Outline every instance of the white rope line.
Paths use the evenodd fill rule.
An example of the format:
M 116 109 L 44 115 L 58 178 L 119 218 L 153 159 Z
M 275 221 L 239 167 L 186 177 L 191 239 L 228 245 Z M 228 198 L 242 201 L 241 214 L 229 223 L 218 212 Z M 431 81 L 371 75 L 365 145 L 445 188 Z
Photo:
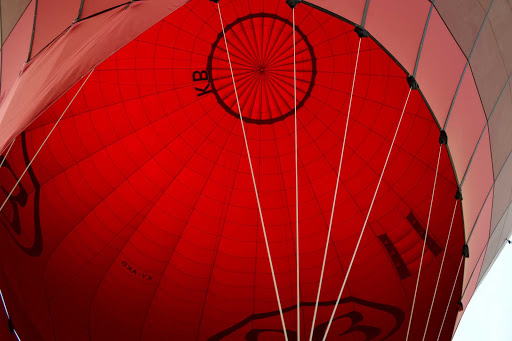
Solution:
M 409 339 L 410 327 L 411 327 L 414 310 L 420 278 L 421 277 L 422 265 L 424 257 L 426 243 L 428 236 L 429 227 L 431 219 L 431 215 L 434 198 L 438 174 L 439 165 L 442 148 L 442 143 L 439 148 L 435 175 L 434 182 L 429 210 L 426 229 L 425 233 L 420 261 L 419 270 L 416 283 L 414 295 L 409 321 L 406 337 L 406 341 Z
M 448 245 L 450 238 L 453 224 L 456 211 L 458 204 L 458 200 L 456 200 L 455 203 L 452 216 L 448 234 L 446 243 L 445 248 L 443 252 L 443 255 L 441 264 L 438 276 L 436 283 L 435 289 L 430 308 L 426 324 L 422 341 L 424 341 L 426 336 L 429 323 L 435 300 L 442 271 L 445 259 L 446 253 L 447 248 L 448 250 Z
M 0 290 L 0 295 L 3 305 L 5 311 L 8 318 L 10 318 L 6 305 L 1 289 Z
M 457 281 L 460 271 L 462 263 L 463 263 L 464 257 L 462 256 L 460 261 L 458 269 L 454 282 L 452 289 L 447 305 L 444 316 L 442 321 L 437 339 L 437 341 L 439 341 L 443 328 L 447 314 L 448 310 L 450 306 L 451 301 Z
M 13 332 L 15 335 L 18 341 L 22 341 L 21 340 L 16 330 L 14 328 Z
M 359 41 L 354 72 L 352 83 L 351 91 L 347 116 L 342 147 L 336 183 L 329 225 L 325 248 L 322 266 L 319 283 L 315 305 L 310 335 L 310 341 L 312 341 L 316 319 L 319 301 L 321 293 L 321 289 L 323 281 L 326 259 L 328 253 L 328 249 L 332 226 L 334 213 L 335 209 L 340 177 L 342 163 L 345 149 L 348 126 L 351 110 L 354 89 L 357 71 L 361 42 L 361 37 Z
M 8 320 L 10 320 L 10 316 L 7 309 L 6 305 L 1 289 L 0 290 L 0 295 L 5 312 L 7 316 Z M 14 328 L 12 331 L 15 335 L 18 341 L 22 341 Z
M 238 95 L 233 71 L 224 27 L 221 11 L 219 3 L 217 3 L 218 11 L 224 39 L 228 61 L 231 73 L 235 96 L 237 104 L 246 150 L 249 164 L 254 188 L 256 198 L 265 242 L 266 249 L 273 281 L 275 291 L 281 319 L 285 340 L 288 341 L 287 330 L 285 324 L 284 317 L 280 300 L 272 259 L 268 241 L 262 211 L 253 168 L 246 134 Z
M 297 341 L 300 341 L 300 276 L 299 235 L 299 207 L 298 184 L 298 147 L 297 108 L 296 63 L 296 52 L 295 29 L 295 12 L 293 7 L 292 11 L 293 23 L 293 55 L 294 77 L 294 95 L 295 139 L 295 181 L 296 189 L 295 194 L 296 198 L 296 259 L 297 289 L 296 287 L 297 295 L 297 306 L 296 310 L 297 316 Z
M 16 139 L 17 138 L 14 138 L 7 150 L 1 162 L 0 163 L 0 168 L 2 167 L 12 147 L 13 146 Z
M 14 191 L 21 181 L 23 177 L 26 173 L 37 156 L 57 126 L 60 121 L 71 105 L 89 78 L 93 74 L 94 69 L 92 69 L 80 87 L 75 94 L 72 99 L 58 119 L 50 131 L 47 136 L 43 141 L 39 148 L 32 158 L 27 166 L 10 192 L 0 208 L 0 213 L 8 201 Z
M 331 326 L 345 286 L 352 267 L 366 227 L 372 209 L 387 166 L 392 149 L 396 139 L 397 134 L 399 130 L 403 117 L 412 89 L 410 87 L 407 96 L 396 130 L 387 155 L 383 169 L 381 173 L 380 177 L 365 220 L 359 238 L 346 274 L 340 291 L 338 296 L 337 301 L 332 313 L 324 335 L 323 340 L 324 341 L 326 340 L 329 330 Z

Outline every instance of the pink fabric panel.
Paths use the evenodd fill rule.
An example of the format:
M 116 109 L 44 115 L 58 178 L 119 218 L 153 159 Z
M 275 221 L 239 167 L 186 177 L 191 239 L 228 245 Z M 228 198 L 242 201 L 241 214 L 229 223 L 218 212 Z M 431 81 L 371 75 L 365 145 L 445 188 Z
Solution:
M 38 4 L 35 29 L 31 58 L 39 52 L 49 43 L 71 25 L 73 21 L 77 18 L 81 1 L 79 0 L 68 0 L 64 1 L 58 0 L 39 0 Z
M 502 55 L 495 34 L 497 28 L 492 25 L 489 17 L 483 28 L 470 61 L 473 74 L 478 85 L 479 92 L 486 114 L 490 114 L 495 104 L 497 99 L 507 80 L 506 60 L 506 56 Z M 512 32 L 509 27 L 505 27 L 506 32 Z M 492 12 L 495 12 L 495 7 L 493 6 Z M 512 20 L 512 13 L 509 18 Z M 495 4 L 498 5 L 498 0 Z M 509 24 L 512 26 L 512 22 Z
M 436 0 L 434 5 L 444 20 L 448 25 L 450 31 L 464 52 L 466 56 L 468 56 L 472 47 L 488 8 L 488 5 L 484 7 L 478 0 Z
M 494 164 L 494 173 L 500 175 L 495 180 L 495 191 L 493 209 L 493 215 L 491 223 L 491 233 L 500 224 L 502 229 L 503 227 L 502 221 L 505 220 L 503 215 L 507 215 L 506 211 L 509 207 L 509 205 L 512 200 L 512 158 L 508 158 L 506 163 L 502 163 L 498 166 Z M 493 161 L 496 162 L 495 157 L 497 153 L 493 153 Z M 494 146 L 491 140 L 491 146 L 494 147 Z
M 483 136 L 470 167 L 465 181 L 462 187 L 464 219 L 465 229 L 465 236 L 468 237 L 471 230 L 484 203 L 489 206 L 488 209 L 492 208 L 492 192 L 486 202 L 487 196 L 493 185 L 493 175 L 488 132 L 486 129 Z M 490 221 L 488 221 L 481 216 L 475 229 L 473 238 L 480 238 L 477 236 L 484 236 L 487 242 L 490 225 Z M 482 220 L 486 221 L 485 225 L 482 225 Z
M 465 264 L 463 280 L 463 287 L 465 287 L 470 280 L 471 274 L 478 263 L 482 263 L 484 256 L 479 257 L 486 246 L 489 236 L 489 230 L 492 207 L 492 200 L 493 194 L 492 192 L 488 200 L 486 202 L 476 226 L 468 243 L 470 255 L 468 259 L 465 260 Z M 478 273 L 476 273 L 472 276 L 478 278 Z
M 75 25 L 63 36 L 29 63 L 28 67 L 13 89 L 3 100 L 0 110 L 0 150 L 32 121 L 50 104 L 92 68 L 151 26 L 184 4 L 186 0 L 154 0 L 134 3 L 126 10 L 120 8 L 81 22 Z
M 422 0 L 382 0 L 380 1 L 371 1 L 369 6 L 365 28 L 394 56 L 398 59 L 401 64 L 412 74 L 413 72 L 421 39 L 430 6 L 429 2 Z
M 446 128 L 452 158 L 456 173 L 460 182 L 465 171 L 483 128 L 486 122 L 486 118 L 471 71 L 468 67 L 463 79 L 450 116 Z
M 361 24 L 362 19 L 366 2 L 365 0 L 311 0 L 309 2 L 320 7 L 339 15 L 344 18 L 353 22 L 357 24 Z
M 23 14 L 32 1 L 30 0 L 15 0 L 17 1 L 9 0 L 0 0 L 1 14 L 1 32 L 2 36 L 1 43 L 3 44 L 8 38 L 12 30 L 18 22 L 20 18 Z
M 508 245 L 505 239 L 508 237 L 508 228 L 506 227 L 510 227 L 510 212 L 504 214 L 500 220 L 499 224 L 494 228 L 496 229 L 491 229 L 491 235 L 487 246 L 486 253 L 483 263 L 482 269 L 479 278 L 479 282 L 481 281 L 488 271 L 493 265 L 497 257 L 496 256 L 501 252 L 504 247 Z M 495 206 L 497 199 L 495 194 L 494 201 Z M 497 215 L 493 213 L 493 219 L 500 219 L 494 217 Z
M 480 271 L 482 267 L 484 257 L 482 256 L 476 266 L 474 274 L 469 283 L 464 282 L 463 288 L 467 287 L 464 297 L 462 299 L 464 309 L 466 309 L 470 300 L 474 293 L 477 284 Z M 464 311 L 458 313 L 455 325 L 454 333 L 458 326 L 461 319 L 463 315 Z M 466 267 L 465 272 L 465 276 L 467 272 L 469 277 L 473 268 Z M 474 256 L 476 261 L 478 258 L 479 254 Z M 468 266 L 467 261 L 465 266 Z
M 85 0 L 83 6 L 81 18 L 85 18 L 89 16 L 102 11 L 119 5 L 128 2 L 125 0 Z
M 443 126 L 454 94 L 462 73 L 466 60 L 464 55 L 443 22 L 436 10 L 433 10 L 427 31 L 421 55 L 416 78 L 421 89 L 441 126 Z
M 9 92 L 23 67 L 24 64 L 28 57 L 33 21 L 35 6 L 35 1 L 32 1 L 11 33 L 8 39 L 3 46 L 2 57 L 1 91 L 0 98 L 0 103 L 3 103 L 4 98 Z

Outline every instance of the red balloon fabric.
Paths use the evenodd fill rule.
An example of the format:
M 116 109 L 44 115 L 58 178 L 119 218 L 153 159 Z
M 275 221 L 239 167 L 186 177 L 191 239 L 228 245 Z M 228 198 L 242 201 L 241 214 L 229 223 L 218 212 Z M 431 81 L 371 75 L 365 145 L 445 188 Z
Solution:
M 465 235 L 461 204 L 455 211 L 451 236 L 447 241 L 458 185 L 448 150 L 438 142 L 442 128 L 419 90 L 409 92 L 408 73 L 374 38 L 359 38 L 352 24 L 317 7 L 300 4 L 295 9 L 295 56 L 292 11 L 284 1 L 221 1 L 222 27 L 216 3 L 200 0 L 191 0 L 100 63 L 86 81 L 79 81 L 29 125 L 15 141 L 0 170 L 1 200 L 8 200 L 1 213 L 0 286 L 6 297 L 16 329 L 23 340 L 283 340 L 283 332 L 261 220 L 264 224 L 289 339 L 306 338 L 314 328 L 313 341 L 323 337 L 391 147 L 391 154 L 329 335 L 329 340 L 403 340 L 406 336 L 427 227 L 428 232 L 409 339 L 422 340 L 444 252 L 446 257 L 425 340 L 451 340 L 464 279 L 458 272 Z M 357 56 L 358 62 L 339 186 L 316 324 L 311 325 L 334 196 Z M 297 253 L 300 259 L 300 319 L 297 323 Z M 30 162 L 70 102 L 71 105 L 32 164 Z M 299 197 L 299 249 L 296 244 L 295 192 Z M 430 220 L 429 213 L 439 150 L 440 160 Z M 295 156 L 298 160 L 298 189 L 295 184 Z M 11 197 L 7 195 L 28 168 Z M 247 137 L 250 160 L 245 146 L 244 133 Z M 295 117 L 299 128 L 294 135 Z

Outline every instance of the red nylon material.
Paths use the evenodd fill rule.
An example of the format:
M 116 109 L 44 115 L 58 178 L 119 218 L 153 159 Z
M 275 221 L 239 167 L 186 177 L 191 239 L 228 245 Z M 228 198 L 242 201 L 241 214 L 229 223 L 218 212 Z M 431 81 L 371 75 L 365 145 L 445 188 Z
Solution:
M 24 129 L 50 105 L 92 68 L 158 21 L 182 5 L 186 1 L 180 0 L 167 1 L 163 0 L 151 0 L 153 1 L 136 2 L 126 9 L 119 8 L 97 16 L 74 25 L 47 48 L 23 67 L 23 62 L 27 60 L 30 35 L 26 33 L 18 39 L 13 39 L 12 44 L 17 48 L 26 48 L 26 54 L 22 53 L 12 56 L 7 54 L 10 50 L 4 50 L 4 58 L 10 61 L 14 58 L 13 63 L 3 64 L 3 71 L 8 70 L 9 78 L 5 84 L 2 76 L 2 94 L 0 112 L 0 145 L 2 150 L 9 141 Z M 27 17 L 27 23 L 22 28 L 23 32 L 30 31 L 30 18 Z M 69 25 L 73 22 L 74 18 L 69 18 Z M 12 43 L 10 38 L 5 44 Z
M 216 4 L 193 0 L 142 34 L 98 66 L 32 166 L 33 175 L 22 179 L 27 204 L 21 205 L 21 188 L 2 213 L 0 257 L 8 286 L 17 288 L 6 296 L 18 299 L 27 316 L 24 326 L 43 340 L 100 340 L 109 339 L 132 340 L 252 339 L 281 340 L 280 323 L 239 120 L 229 112 L 235 98 L 229 88 L 208 94 L 208 90 L 221 88 L 227 65 L 222 53 L 223 39 L 214 47 L 221 31 Z M 439 130 L 418 91 L 413 91 L 366 231 L 330 334 L 332 339 L 357 340 L 365 333 L 392 340 L 404 338 L 422 245 L 421 227 L 426 225 L 437 155 Z M 260 2 L 237 1 L 221 3 L 226 26 L 252 14 L 226 36 L 231 51 L 242 54 L 239 60 L 233 57 L 234 74 L 241 93 L 247 75 L 242 116 L 256 120 L 245 124 L 287 326 L 292 334 L 295 324 L 295 197 L 293 116 L 281 117 L 294 102 L 289 95 L 290 47 L 286 20 L 291 20 L 291 11 L 282 1 L 268 0 Z M 301 286 L 303 335 L 308 335 L 320 270 L 341 147 L 358 39 L 352 26 L 313 8 L 301 5 L 296 8 L 297 26 L 312 46 L 297 54 L 298 100 L 305 99 L 298 111 Z M 330 314 L 378 180 L 408 89 L 405 73 L 372 40 L 363 39 L 346 149 L 318 318 L 318 337 Z M 442 255 L 450 222 L 456 185 L 448 155 L 443 147 L 430 230 L 410 339 L 421 339 Z M 42 114 L 14 144 L 6 166 L 1 169 L 0 186 L 9 191 L 26 164 L 23 147 L 30 158 L 79 87 L 80 82 Z M 463 242 L 462 214 L 459 208 L 427 337 L 437 334 L 453 281 Z M 442 340 L 450 338 L 459 297 L 453 296 Z M 37 216 L 42 234 L 40 255 L 37 251 Z M 362 316 L 358 325 L 367 327 L 363 333 L 350 328 Z M 261 44 L 276 41 L 275 52 Z M 210 83 L 202 77 L 205 70 L 214 77 Z M 208 55 L 213 54 L 212 70 L 208 69 Z M 271 69 L 272 55 L 279 60 Z M 280 116 L 273 122 L 260 120 Z M 273 15 L 272 21 L 259 14 Z M 21 220 L 15 223 L 16 209 Z

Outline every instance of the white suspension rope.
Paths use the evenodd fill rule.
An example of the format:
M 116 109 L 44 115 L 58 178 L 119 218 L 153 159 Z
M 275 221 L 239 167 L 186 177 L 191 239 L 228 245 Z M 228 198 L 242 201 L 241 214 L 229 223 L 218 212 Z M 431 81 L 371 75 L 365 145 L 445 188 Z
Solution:
M 340 291 L 338 296 L 337 301 L 332 313 L 324 335 L 323 340 L 324 341 L 326 340 L 329 330 L 331 326 L 338 306 L 345 286 L 352 267 L 366 227 L 372 209 L 387 166 L 392 149 L 396 139 L 397 134 L 399 130 L 403 117 L 412 89 L 410 87 L 407 96 L 400 118 L 392 141 L 386 158 L 384 166 L 382 171 L 375 191 L 365 220 L 359 238 L 346 274 Z
M 297 341 L 300 341 L 300 276 L 299 235 L 299 214 L 298 179 L 298 149 L 297 116 L 297 98 L 296 75 L 296 52 L 295 29 L 295 12 L 293 7 L 292 11 L 293 23 L 293 55 L 294 77 L 294 97 L 295 139 L 295 181 L 296 189 L 295 194 L 296 198 L 296 265 L 297 269 L 296 270 L 297 278 L 296 282 L 297 286 L 296 290 L 297 292 L 297 306 L 296 310 L 297 316 Z
M 463 263 L 464 257 L 462 256 L 460 261 L 458 269 L 454 282 L 452 289 L 447 305 L 444 316 L 442 322 L 437 339 L 437 341 L 439 341 L 440 337 L 442 333 L 443 328 L 447 314 L 448 310 L 450 306 L 451 301 L 457 281 L 460 271 L 462 263 Z
M 287 331 L 285 323 L 276 279 L 270 250 L 260 202 L 253 168 L 249 148 L 242 115 L 233 71 L 229 52 L 220 6 L 217 2 L 219 17 L 223 33 L 224 42 L 225 42 L 227 56 L 231 74 L 232 81 L 240 119 L 247 155 L 251 173 L 257 203 L 264 236 L 265 244 L 271 272 L 276 296 L 281 319 L 285 340 L 288 341 Z
M 5 312 L 8 318 L 10 318 L 6 305 L 1 289 L 0 290 L 0 295 L 3 305 Z
M 87 81 L 92 74 L 94 70 L 93 68 L 84 80 L 84 81 L 73 97 L 72 99 L 58 119 L 50 131 L 47 136 L 43 141 L 39 148 L 34 155 L 27 166 L 10 192 L 0 208 L 0 213 L 4 207 L 12 194 L 21 181 L 23 177 L 26 173 L 37 156 L 59 123 L 64 115 L 67 111 Z
M 17 138 L 14 138 L 7 150 L 6 153 L 3 158 L 1 162 L 0 163 L 0 168 L 2 167 L 5 161 L 6 160 L 9 153 L 16 139 Z
M 6 305 L 1 289 L 0 290 L 0 298 L 1 298 L 4 309 L 7 316 L 8 320 L 10 320 L 10 316 L 7 309 Z M 22 341 L 14 328 L 12 331 L 16 337 L 18 341 Z M 9 322 L 9 326 L 11 327 L 11 325 Z
M 447 248 L 448 250 L 448 245 L 450 238 L 451 233 L 455 215 L 458 203 L 458 200 L 456 200 L 455 203 L 452 216 L 448 234 L 447 239 L 443 253 L 442 261 L 441 264 L 438 276 L 436 283 L 435 289 L 430 308 L 426 324 L 422 341 L 425 341 L 426 336 L 429 323 L 435 300 L 442 271 L 445 259 L 446 253 Z
M 351 110 L 354 89 L 357 71 L 361 42 L 361 37 L 359 41 L 354 72 L 349 102 L 349 104 L 346 122 L 342 147 L 336 183 L 329 225 L 324 254 L 318 289 L 317 294 L 314 311 L 313 318 L 310 335 L 310 341 L 312 341 L 316 319 L 318 307 L 323 281 L 326 259 L 328 252 L 328 247 L 330 238 L 337 196 L 339 185 L 340 176 L 345 147 L 349 121 Z
M 16 330 L 13 330 L 13 332 L 15 335 L 18 341 L 22 341 L 21 340 Z
M 419 270 L 416 283 L 414 295 L 408 327 L 406 337 L 406 341 L 408 340 L 414 311 L 415 303 L 417 295 L 418 288 L 421 275 L 422 266 L 424 255 L 426 243 L 428 236 L 428 234 L 431 217 L 432 208 L 434 199 L 435 191 L 437 180 L 439 165 L 442 148 L 442 143 L 439 148 L 438 156 L 437 161 L 434 182 L 429 210 L 426 229 L 425 233 L 420 261 Z

